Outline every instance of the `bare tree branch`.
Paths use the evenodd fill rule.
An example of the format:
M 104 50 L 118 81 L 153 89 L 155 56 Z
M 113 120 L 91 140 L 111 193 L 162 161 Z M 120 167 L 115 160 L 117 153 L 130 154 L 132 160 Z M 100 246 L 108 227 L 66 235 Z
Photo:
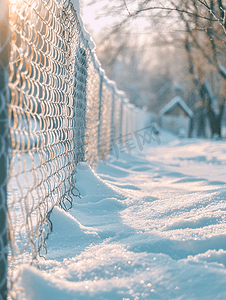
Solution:
M 130 17 L 131 15 L 131 14 L 129 10 L 127 5 L 126 0 L 123 0 L 125 7 L 129 15 Z

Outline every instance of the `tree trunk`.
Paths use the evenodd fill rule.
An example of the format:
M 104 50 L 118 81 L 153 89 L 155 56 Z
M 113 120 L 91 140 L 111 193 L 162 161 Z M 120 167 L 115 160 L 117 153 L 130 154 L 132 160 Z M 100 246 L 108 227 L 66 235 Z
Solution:
M 203 108 L 200 108 L 197 114 L 197 137 L 200 138 L 205 138 L 206 136 L 206 122 L 205 113 Z
M 192 138 L 192 135 L 194 127 L 194 118 L 191 118 L 189 124 L 188 138 Z
M 224 108 L 225 99 L 224 101 L 220 107 L 220 111 L 218 115 L 216 115 L 213 109 L 210 104 L 210 100 L 209 102 L 207 110 L 207 115 L 209 119 L 211 130 L 212 139 L 214 136 L 218 136 L 218 138 L 221 138 L 221 122 L 223 114 Z

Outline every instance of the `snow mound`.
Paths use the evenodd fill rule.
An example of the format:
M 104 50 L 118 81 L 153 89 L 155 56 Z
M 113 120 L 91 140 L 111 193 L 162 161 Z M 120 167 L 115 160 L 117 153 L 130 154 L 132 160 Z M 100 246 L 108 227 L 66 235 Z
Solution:
M 187 140 L 179 141 L 162 132 L 161 139 L 169 144 L 163 142 L 160 146 L 151 145 L 142 151 L 131 154 L 121 153 L 119 158 L 111 156 L 106 163 L 100 163 L 95 173 L 84 162 L 78 166 L 76 177 L 76 186 L 81 194 L 81 199 L 74 197 L 73 208 L 66 212 L 58 208 L 53 210 L 51 218 L 53 225 L 53 232 L 47 240 L 47 259 L 39 260 L 40 270 L 27 266 L 22 267 L 18 286 L 23 289 L 20 300 L 59 300 L 63 299 L 72 300 L 125 300 L 158 299 L 209 300 L 226 298 L 226 239 L 225 235 L 226 187 L 226 177 L 225 172 L 226 154 L 224 141 Z
M 111 198 L 124 199 L 125 197 L 119 193 L 111 186 L 105 182 L 85 163 L 79 163 L 77 167 L 76 182 L 76 186 L 80 193 L 81 197 L 81 201 L 77 200 L 78 203 L 83 203 L 98 202 L 106 198 Z

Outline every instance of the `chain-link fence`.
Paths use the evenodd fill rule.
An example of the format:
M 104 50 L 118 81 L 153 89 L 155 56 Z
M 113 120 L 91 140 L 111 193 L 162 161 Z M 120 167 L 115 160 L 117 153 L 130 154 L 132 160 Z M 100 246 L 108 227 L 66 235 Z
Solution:
M 8 239 L 9 243 L 8 260 L 8 270 L 9 284 L 14 285 L 14 270 L 21 260 L 33 263 L 46 246 L 46 239 L 51 231 L 50 215 L 55 205 L 59 205 L 66 209 L 70 209 L 74 196 L 79 196 L 79 192 L 76 188 L 75 177 L 76 166 L 78 162 L 85 161 L 92 166 L 96 165 L 99 159 L 105 160 L 111 149 L 112 141 L 119 140 L 129 132 L 146 125 L 148 114 L 131 106 L 123 93 L 118 91 L 114 83 L 108 80 L 101 69 L 94 52 L 91 48 L 89 39 L 80 22 L 80 18 L 70 1 L 54 0 L 10 0 L 9 5 L 9 21 L 6 1 L 1 0 L 6 10 L 4 16 L 0 14 L 1 43 L 0 48 L 0 95 L 1 99 L 0 108 L 0 249 L 0 298 L 6 299 L 7 248 L 6 247 L 7 233 L 6 218 L 8 225 Z M 16 298 L 12 286 L 10 286 L 9 297 Z M 6 214 L 6 189 L 8 210 Z M 9 42 L 8 27 L 10 31 L 10 40 Z M 7 167 L 7 156 L 9 163 Z

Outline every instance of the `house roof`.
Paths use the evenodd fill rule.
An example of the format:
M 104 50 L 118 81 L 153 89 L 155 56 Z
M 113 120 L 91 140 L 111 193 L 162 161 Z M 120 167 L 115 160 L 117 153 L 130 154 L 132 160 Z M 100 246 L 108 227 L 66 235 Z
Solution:
M 178 105 L 179 105 L 184 112 L 191 118 L 193 118 L 194 114 L 192 111 L 182 99 L 181 97 L 177 96 L 176 96 L 166 105 L 159 111 L 160 116 L 161 116 L 172 110 Z

